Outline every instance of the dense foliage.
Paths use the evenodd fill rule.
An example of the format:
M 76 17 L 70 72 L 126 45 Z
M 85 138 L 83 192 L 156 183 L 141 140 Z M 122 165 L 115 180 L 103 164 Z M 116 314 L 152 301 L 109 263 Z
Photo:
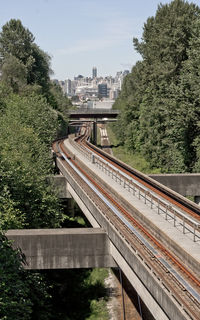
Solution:
M 0 165 L 0 319 L 5 320 L 37 319 L 42 320 L 50 319 L 51 308 L 50 303 L 49 286 L 41 274 L 32 272 L 25 272 L 22 265 L 24 258 L 20 251 L 14 251 L 1 230 L 20 228 L 50 228 L 60 227 L 64 217 L 57 197 L 52 191 L 47 182 L 47 176 L 53 173 L 53 169 L 50 149 L 52 141 L 60 134 L 66 134 L 68 110 L 70 106 L 69 100 L 63 96 L 62 92 L 50 82 L 50 57 L 40 49 L 34 42 L 34 38 L 30 31 L 22 26 L 21 21 L 12 19 L 3 26 L 0 36 Z
M 105 307 L 105 302 L 102 298 L 105 294 L 102 279 L 100 283 L 92 270 L 70 270 L 42 272 L 25 271 L 23 265 L 25 258 L 20 250 L 13 250 L 11 242 L 4 236 L 4 231 L 8 229 L 25 228 L 81 227 L 78 221 L 83 223 L 83 219 L 66 216 L 68 209 L 63 208 L 47 182 L 47 178 L 54 170 L 50 150 L 52 140 L 67 133 L 68 111 L 71 105 L 67 97 L 63 95 L 61 88 L 49 80 L 50 71 L 50 57 L 40 49 L 34 42 L 34 38 L 30 31 L 22 26 L 21 21 L 12 19 L 3 26 L 0 36 L 0 173 L 0 320 L 27 320 L 84 319 L 108 319 Z M 77 311 L 77 299 L 80 299 L 79 306 Z
M 23 255 L 20 250 L 13 250 L 9 242 L 4 235 L 0 234 L 0 239 L 0 320 L 26 320 L 33 319 L 46 320 L 50 319 L 50 296 L 47 290 L 47 287 L 43 279 L 43 276 L 38 273 L 34 273 L 28 272 L 23 269 L 22 264 L 25 260 Z
M 63 217 L 57 197 L 51 190 L 47 183 L 47 177 L 52 171 L 52 162 L 50 158 L 50 142 L 56 135 L 59 125 L 57 114 L 47 103 L 43 97 L 35 94 L 23 97 L 12 93 L 5 95 L 1 94 L 0 139 L 1 146 L 0 155 L 0 229 L 29 228 L 59 227 L 63 220 Z M 19 252 L 15 252 L 1 233 L 0 238 L 0 319 L 8 320 L 17 319 L 39 319 L 44 320 L 49 319 L 49 311 L 48 307 L 50 299 L 48 292 L 48 286 L 39 273 L 35 273 L 25 272 L 22 266 L 22 258 Z M 3 87 L 2 92 L 10 92 Z
M 108 277 L 108 271 L 105 269 L 75 269 L 73 270 L 59 270 L 59 272 L 55 270 L 45 272 L 47 277 L 50 279 L 53 284 L 52 288 L 50 292 L 53 298 L 53 302 L 50 319 L 55 320 L 81 320 L 85 319 L 90 320 L 108 320 L 108 313 L 106 309 L 104 297 L 107 296 L 106 290 L 104 286 L 104 280 L 107 275 Z
M 50 59 L 49 55 L 42 51 L 34 42 L 34 37 L 30 31 L 23 26 L 20 20 L 12 19 L 2 27 L 2 31 L 0 35 L 0 66 L 2 74 L 2 81 L 3 81 L 11 86 L 15 92 L 22 90 L 25 85 L 30 84 L 35 84 L 40 85 L 44 93 L 48 90 L 50 69 Z
M 57 227 L 62 220 L 62 215 L 60 212 L 56 196 L 52 193 L 47 183 L 47 176 L 52 172 L 51 167 L 50 151 L 49 149 L 50 143 L 56 135 L 58 124 L 57 115 L 54 110 L 50 109 L 43 97 L 33 94 L 28 97 L 23 97 L 12 94 L 4 100 L 6 107 L 2 113 L 0 120 L 0 140 L 1 148 L 0 153 L 1 183 L 0 188 L 1 192 L 0 201 L 0 229 L 27 227 L 28 228 Z
M 135 49 L 141 54 L 142 60 L 136 63 L 131 72 L 125 79 L 121 93 L 113 108 L 121 109 L 121 114 L 114 129 L 120 141 L 130 150 L 142 153 L 150 163 L 152 167 L 159 167 L 164 171 L 171 172 L 200 171 L 200 94 L 199 87 L 200 65 L 200 7 L 181 0 L 174 0 L 169 4 L 159 5 L 155 17 L 150 17 L 144 25 L 142 40 L 133 39 Z M 120 130 L 121 126 L 127 130 Z

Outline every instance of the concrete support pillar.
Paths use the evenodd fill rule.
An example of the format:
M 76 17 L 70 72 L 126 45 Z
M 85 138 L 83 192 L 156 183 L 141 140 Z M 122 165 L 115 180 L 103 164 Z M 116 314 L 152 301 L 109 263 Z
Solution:
M 61 175 L 53 175 L 55 176 L 51 176 L 47 177 L 47 180 L 49 183 L 53 188 L 56 192 L 59 198 L 64 199 L 71 199 L 72 197 L 68 190 L 67 185 L 67 181 L 65 177 Z
M 200 205 L 200 196 L 195 196 L 194 198 L 194 202 L 199 205 Z
M 97 120 L 98 119 L 94 120 L 93 125 L 93 144 L 96 145 L 97 145 Z

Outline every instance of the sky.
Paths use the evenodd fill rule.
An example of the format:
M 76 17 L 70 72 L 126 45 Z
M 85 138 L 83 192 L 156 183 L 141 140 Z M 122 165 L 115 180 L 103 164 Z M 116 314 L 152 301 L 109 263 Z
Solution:
M 54 73 L 52 77 L 59 80 L 71 79 L 80 74 L 84 76 L 92 76 L 92 67 L 97 67 L 98 76 L 115 76 L 117 71 L 130 70 L 132 67 L 140 58 L 139 54 L 134 50 L 132 41 L 133 37 L 141 39 L 144 24 L 149 16 L 155 16 L 159 3 L 165 4 L 171 2 L 168 0 L 63 0 L 0 0 L 0 30 L 5 23 L 12 19 L 20 19 L 23 25 L 31 31 L 35 38 L 35 43 L 43 50 L 51 56 L 51 67 Z M 199 0 L 187 1 L 190 2 L 200 5 Z

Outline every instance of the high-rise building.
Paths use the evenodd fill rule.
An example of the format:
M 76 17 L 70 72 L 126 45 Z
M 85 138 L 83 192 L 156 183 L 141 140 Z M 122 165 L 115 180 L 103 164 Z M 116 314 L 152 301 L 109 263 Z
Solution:
M 92 77 L 93 79 L 97 77 L 97 68 L 95 67 L 93 67 L 92 72 Z
M 66 94 L 70 96 L 72 93 L 72 83 L 70 79 L 68 79 L 65 81 L 66 89 Z
M 108 92 L 107 85 L 106 83 L 101 83 L 103 84 L 99 84 L 98 87 L 98 93 L 99 97 L 107 97 L 108 96 Z

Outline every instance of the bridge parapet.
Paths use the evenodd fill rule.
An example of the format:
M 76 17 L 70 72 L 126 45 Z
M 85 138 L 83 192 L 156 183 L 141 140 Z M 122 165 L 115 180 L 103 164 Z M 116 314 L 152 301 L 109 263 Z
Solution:
M 110 253 L 110 244 L 107 234 L 100 228 L 75 228 L 71 229 L 67 228 L 63 229 L 40 229 L 18 230 L 8 230 L 6 234 L 7 238 L 13 241 L 13 247 L 17 248 L 21 248 L 26 257 L 27 265 L 25 265 L 25 269 L 60 269 L 83 268 L 106 267 L 117 267 Z

